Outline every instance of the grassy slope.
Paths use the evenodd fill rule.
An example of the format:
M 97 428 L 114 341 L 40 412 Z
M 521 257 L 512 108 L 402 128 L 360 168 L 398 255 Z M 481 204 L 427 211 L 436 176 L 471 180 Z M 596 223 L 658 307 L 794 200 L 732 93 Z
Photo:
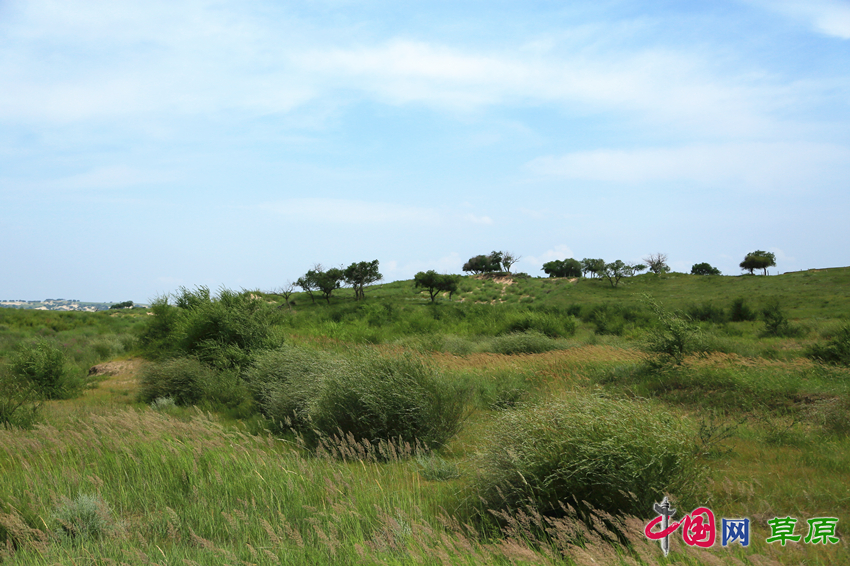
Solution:
M 654 396 L 683 418 L 703 426 L 704 462 L 709 468 L 703 501 L 720 517 L 753 518 L 751 548 L 714 549 L 710 558 L 684 548 L 679 537 L 674 538 L 671 562 L 708 564 L 737 557 L 745 563 L 850 563 L 845 535 L 838 546 L 790 545 L 786 547 L 765 544 L 768 518 L 790 515 L 799 518 L 797 533 L 805 535 L 805 518 L 839 516 L 841 526 L 850 518 L 850 440 L 826 431 L 818 419 L 819 409 L 847 396 L 848 370 L 822 368 L 796 355 L 781 359 L 723 354 L 688 361 L 679 375 L 649 384 L 633 374 L 643 356 L 629 337 L 593 343 L 590 326 L 583 324 L 569 349 L 527 356 L 429 354 L 439 366 L 474 385 L 478 393 L 468 425 L 442 453 L 464 471 L 462 477 L 442 482 L 424 480 L 416 461 L 358 464 L 315 459 L 274 440 L 246 436 L 187 410 L 160 415 L 134 403 L 132 374 L 109 378 L 78 400 L 50 403 L 46 415 L 49 426 L 34 431 L 0 432 L 0 466 L 5 480 L 0 488 L 0 513 L 15 509 L 26 522 L 18 538 L 31 539 L 10 563 L 223 563 L 417 563 L 474 563 L 549 562 L 522 539 L 479 539 L 439 514 L 454 514 L 475 469 L 471 455 L 480 447 L 502 383 L 513 382 L 526 392 L 525 400 L 567 395 L 573 390 L 603 386 L 615 394 Z M 709 301 L 724 307 L 741 295 L 757 306 L 778 297 L 794 321 L 818 330 L 850 315 L 850 268 L 764 277 L 639 276 L 612 288 L 605 281 L 525 280 L 509 285 L 466 278 L 457 296 L 467 302 L 498 300 L 556 306 L 640 303 L 640 293 L 649 293 L 674 309 Z M 57 529 L 52 511 L 80 493 L 99 493 L 124 524 L 106 541 L 40 543 L 38 532 Z M 291 332 L 303 334 L 309 321 L 360 310 L 343 289 L 328 307 L 296 294 L 295 317 L 303 320 Z M 411 282 L 396 282 L 368 288 L 366 305 L 391 304 L 398 309 L 423 309 L 426 302 L 412 292 Z M 738 323 L 745 335 L 731 339 L 798 345 L 818 338 L 814 333 L 794 340 L 758 339 L 756 323 Z M 634 536 L 636 557 L 649 564 L 661 560 L 657 546 Z M 601 563 L 617 561 L 609 546 L 592 544 L 587 552 Z M 7 320 L 0 320 L 0 332 L 17 333 L 7 344 L 31 335 Z M 725 424 L 739 423 L 728 439 L 713 443 Z M 58 335 L 93 326 L 83 317 L 78 327 L 52 330 Z M 340 316 L 337 326 L 353 325 L 359 316 Z M 585 552 L 572 548 L 571 557 L 581 564 Z

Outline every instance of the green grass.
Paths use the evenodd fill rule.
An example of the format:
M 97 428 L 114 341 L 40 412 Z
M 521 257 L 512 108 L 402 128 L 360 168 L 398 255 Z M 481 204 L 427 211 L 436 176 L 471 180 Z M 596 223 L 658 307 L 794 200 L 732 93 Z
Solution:
M 237 363 L 197 365 L 205 412 L 160 401 L 155 407 L 135 402 L 140 388 L 134 376 L 110 376 L 82 392 L 80 398 L 44 402 L 36 428 L 0 430 L 0 562 L 7 564 L 155 563 L 160 564 L 448 564 L 725 563 L 850 564 L 843 526 L 850 520 L 850 370 L 844 365 L 850 268 L 762 277 L 640 276 L 623 280 L 617 289 L 597 280 L 463 278 L 453 301 L 441 296 L 435 305 L 405 281 L 367 288 L 365 301 L 354 302 L 352 290 L 340 290 L 329 305 L 296 293 L 293 309 L 277 309 L 283 315 Z M 467 419 L 436 451 L 425 451 L 413 441 L 368 443 L 326 430 L 314 443 L 279 429 L 257 408 L 279 391 L 281 412 L 315 403 L 319 395 L 297 395 L 298 367 L 315 366 L 317 379 L 341 394 L 324 396 L 327 407 L 355 417 L 364 401 L 372 418 L 393 407 L 404 412 L 419 365 L 402 361 L 411 355 L 465 395 L 460 401 Z M 153 319 L 139 310 L 110 313 L 64 313 L 0 310 L 0 364 L 40 339 L 55 344 L 81 373 L 91 363 L 138 354 L 137 335 Z M 641 532 L 653 513 L 648 504 L 666 489 L 679 506 L 706 505 L 720 517 L 750 517 L 752 546 L 714 547 L 709 557 L 672 540 L 669 560 Z M 805 518 L 838 516 L 840 545 L 767 545 L 769 518 L 796 516 L 805 536 Z M 578 469 L 591 474 L 578 484 L 636 481 L 642 503 L 631 507 L 607 488 L 591 509 L 561 507 L 556 500 L 582 495 L 580 487 L 558 491 Z M 666 421 L 691 482 L 654 483 L 641 478 L 665 437 L 659 423 Z M 646 294 L 694 330 L 687 346 L 662 359 L 677 330 L 650 308 Z M 732 302 L 743 297 L 758 319 L 731 321 Z M 372 361 L 344 371 L 327 360 L 341 360 L 355 351 Z M 281 341 L 301 356 L 288 366 L 271 354 Z M 600 394 L 611 406 L 585 412 L 568 410 Z M 504 507 L 493 484 L 520 496 Z M 777 304 L 783 316 L 765 320 L 764 309 Z M 170 390 L 154 396 L 186 402 Z M 355 431 L 342 419 L 321 417 Z M 799 331 L 786 332 L 782 318 Z

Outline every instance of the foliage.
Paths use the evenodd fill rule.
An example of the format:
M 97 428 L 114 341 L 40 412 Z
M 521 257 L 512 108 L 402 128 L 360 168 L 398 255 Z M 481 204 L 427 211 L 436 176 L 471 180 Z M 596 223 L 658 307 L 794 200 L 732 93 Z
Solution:
M 161 296 L 154 299 L 151 304 L 150 310 L 152 314 L 138 330 L 138 340 L 143 354 L 150 359 L 163 359 L 175 354 L 177 350 L 176 336 L 181 317 L 181 312 L 177 307 L 170 305 L 168 296 Z
M 313 292 L 319 290 L 317 278 L 318 273 L 316 269 L 310 270 L 303 276 L 297 279 L 295 285 L 301 288 L 303 292 L 307 292 L 314 304 L 315 302 L 315 298 Z
M 572 258 L 569 258 L 564 260 L 554 260 L 543 264 L 542 270 L 550 277 L 582 277 L 582 266 L 580 262 Z
M 719 324 L 725 322 L 727 319 L 727 312 L 721 307 L 716 307 L 711 301 L 695 305 L 690 305 L 686 311 L 689 318 L 695 321 L 711 322 Z
M 192 291 L 182 287 L 175 298 L 176 314 L 171 310 L 166 317 L 171 318 L 166 326 L 156 319 L 167 305 L 161 305 L 156 317 L 149 323 L 156 326 L 160 335 L 167 330 L 168 334 L 158 340 L 170 345 L 171 353 L 193 356 L 206 363 L 220 368 L 241 367 L 248 363 L 253 352 L 274 347 L 280 342 L 273 328 L 282 321 L 283 313 L 274 306 L 248 292 L 238 293 L 224 288 L 214 298 L 207 287 L 201 286 Z
M 850 366 L 850 325 L 844 324 L 833 337 L 824 344 L 818 343 L 811 345 L 806 351 L 806 356 L 814 360 L 824 363 L 837 365 Z
M 451 296 L 457 291 L 460 275 L 438 274 L 435 270 L 430 270 L 426 272 L 418 272 L 414 277 L 414 288 L 425 288 L 429 293 L 432 304 L 435 300 L 437 295 L 441 292 L 448 292 Z
M 657 274 L 662 274 L 670 271 L 670 267 L 667 264 L 667 255 L 659 252 L 660 253 L 652 254 L 642 260 L 647 264 L 647 266 L 650 272 Z
M 503 252 L 495 252 L 495 251 L 488 255 L 480 255 L 470 258 L 463 266 L 463 271 L 472 272 L 473 274 L 477 274 L 501 271 L 502 267 Z
M 620 280 L 624 277 L 630 277 L 634 275 L 638 272 L 646 269 L 646 266 L 639 264 L 626 264 L 620 260 L 615 261 L 610 263 L 606 263 L 600 273 L 600 275 L 605 277 L 609 282 L 613 288 L 617 287 Z
M 740 297 L 735 299 L 734 299 L 730 308 L 730 321 L 737 322 L 750 321 L 755 320 L 757 316 L 755 311 L 748 306 L 744 298 Z
M 383 277 L 378 270 L 380 262 L 376 259 L 371 262 L 365 262 L 353 263 L 343 271 L 343 280 L 355 290 L 355 300 L 361 300 L 365 298 L 364 286 L 380 281 Z
M 330 304 L 330 298 L 334 290 L 339 289 L 344 278 L 344 271 L 338 268 L 331 268 L 326 270 L 320 271 L 315 274 L 315 281 L 318 289 L 322 294 L 328 304 Z
M 573 505 L 585 504 L 612 513 L 629 513 L 642 514 L 669 491 L 685 497 L 689 482 L 699 477 L 699 470 L 693 467 L 693 452 L 690 434 L 673 414 L 649 403 L 614 399 L 592 394 L 577 394 L 567 399 L 501 413 L 493 426 L 488 445 L 479 461 L 479 492 L 487 509 L 516 509 L 528 504 L 545 514 L 562 515 L 561 502 Z
M 660 356 L 655 362 L 663 364 L 669 362 L 676 364 L 681 364 L 688 353 L 694 351 L 696 339 L 699 335 L 699 329 L 688 316 L 682 313 L 668 311 L 652 299 L 647 297 L 647 302 L 657 318 L 658 325 L 650 330 L 647 340 L 647 350 Z
M 417 456 L 417 463 L 419 466 L 419 473 L 426 481 L 446 481 L 460 477 L 460 472 L 456 463 L 450 462 L 444 459 L 435 453 L 430 452 L 427 454 Z
M 741 269 L 747 271 L 752 275 L 756 269 L 762 269 L 766 276 L 768 267 L 775 266 L 776 262 L 775 254 L 771 252 L 766 252 L 761 250 L 757 250 L 746 255 L 745 259 L 740 264 Z
M 48 399 L 66 399 L 74 395 L 82 385 L 82 381 L 73 377 L 66 366 L 66 360 L 64 352 L 49 342 L 42 340 L 34 344 L 23 347 L 11 361 L 10 370 L 13 376 L 35 383 L 43 396 Z
M 126 302 L 116 303 L 114 304 L 109 307 L 111 309 L 117 309 L 132 308 L 134 305 L 133 301 L 124 301 Z
M 605 267 L 605 261 L 602 259 L 595 259 L 585 258 L 581 261 L 582 271 L 586 277 L 589 274 L 596 277 L 602 277 Z
M 44 397 L 38 384 L 28 379 L 10 373 L 5 366 L 0 366 L 0 427 L 11 428 L 11 427 L 30 428 L 39 418 L 42 401 Z
M 510 273 L 511 267 L 520 260 L 522 259 L 522 256 L 513 253 L 509 251 L 502 252 L 501 263 L 504 269 L 508 273 Z
M 357 440 L 365 439 L 373 442 L 400 438 L 409 442 L 417 440 L 428 446 L 441 446 L 457 432 L 465 416 L 466 393 L 453 384 L 422 358 L 409 354 L 397 356 L 383 356 L 371 350 L 354 350 L 343 356 L 323 355 L 290 346 L 260 356 L 245 377 L 265 415 L 302 431 L 308 427 L 325 435 L 350 434 Z
M 762 315 L 765 322 L 765 327 L 763 333 L 766 336 L 790 337 L 802 335 L 803 331 L 799 326 L 791 325 L 778 299 L 770 301 L 762 310 Z
M 74 499 L 64 499 L 60 505 L 54 510 L 53 518 L 59 526 L 59 533 L 63 536 L 75 539 L 100 539 L 114 533 L 120 529 L 113 516 L 113 512 L 109 506 L 99 495 L 80 494 Z
M 691 270 L 691 274 L 696 275 L 700 275 L 704 276 L 711 275 L 719 275 L 721 274 L 720 270 L 716 268 L 705 262 L 702 263 L 694 264 Z
M 203 399 L 205 387 L 214 380 L 214 370 L 195 358 L 183 357 L 149 364 L 142 370 L 139 379 L 140 383 L 139 396 L 140 400 L 146 403 L 152 403 L 163 398 L 171 398 L 175 404 L 182 406 L 189 406 L 198 404 Z
M 493 352 L 505 355 L 530 354 L 541 353 L 554 350 L 561 349 L 561 346 L 551 338 L 535 330 L 530 330 L 522 332 L 516 332 L 499 336 L 491 341 L 490 348 Z

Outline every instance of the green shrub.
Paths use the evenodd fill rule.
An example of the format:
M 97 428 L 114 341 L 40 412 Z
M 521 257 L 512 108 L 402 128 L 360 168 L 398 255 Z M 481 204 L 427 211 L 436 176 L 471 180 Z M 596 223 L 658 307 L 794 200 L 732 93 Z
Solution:
M 312 424 L 323 433 L 332 434 L 340 430 L 346 434 L 350 433 L 357 439 L 367 439 L 373 442 L 398 438 L 408 441 L 418 440 L 428 447 L 441 446 L 458 431 L 465 416 L 467 394 L 449 381 L 424 359 L 413 355 L 383 356 L 371 350 L 360 350 L 350 357 L 347 369 L 325 374 L 319 398 L 311 409 Z
M 159 398 L 171 397 L 178 406 L 189 406 L 198 404 L 203 398 L 206 387 L 215 379 L 214 370 L 194 358 L 183 357 L 149 364 L 141 371 L 139 396 L 143 402 L 150 403 Z
M 63 536 L 76 539 L 99 539 L 114 533 L 120 529 L 120 525 L 116 523 L 109 505 L 98 495 L 79 494 L 74 500 L 66 499 L 55 509 L 53 517 L 59 526 L 58 532 Z
M 803 329 L 797 326 L 790 324 L 778 300 L 771 301 L 762 311 L 765 323 L 765 327 L 763 331 L 763 336 L 794 337 L 803 334 Z
M 440 446 L 456 433 L 465 417 L 466 392 L 448 380 L 424 359 L 412 355 L 382 356 L 369 349 L 351 351 L 346 355 L 336 355 L 290 346 L 259 355 L 252 366 L 245 372 L 245 377 L 262 412 L 272 420 L 307 432 L 313 430 L 328 436 L 340 433 L 373 442 L 400 438 L 406 441 L 418 440 L 428 446 Z
M 48 399 L 59 399 L 68 398 L 77 393 L 82 386 L 82 380 L 73 378 L 67 366 L 64 352 L 47 341 L 40 341 L 33 345 L 23 347 L 11 361 L 11 371 L 14 376 L 27 380 L 37 385 L 43 396 Z
M 826 344 L 812 344 L 806 351 L 806 356 L 814 360 L 824 363 L 847 366 L 850 366 L 850 325 L 844 325 L 840 329 Z
M 756 320 L 756 314 L 746 303 L 745 298 L 738 298 L 734 299 L 730 308 L 730 320 L 733 322 L 740 322 Z
M 689 306 L 686 311 L 688 316 L 693 320 L 700 321 L 718 323 L 724 323 L 727 319 L 726 313 L 723 308 L 714 306 L 711 302 L 706 302 L 701 304 Z
M 15 427 L 20 428 L 31 428 L 39 418 L 40 412 L 40 407 L 43 396 L 38 385 L 24 378 L 14 375 L 4 366 L 0 366 L 0 427 L 9 428 Z
M 671 362 L 677 364 L 681 364 L 687 354 L 693 352 L 696 348 L 699 335 L 699 329 L 690 319 L 687 315 L 665 310 L 657 303 L 649 299 L 649 304 L 657 317 L 658 325 L 650 331 L 646 340 L 646 351 L 657 354 L 656 363 L 664 363 Z
M 224 288 L 214 298 L 207 287 L 201 286 L 192 291 L 183 287 L 175 297 L 175 307 L 169 306 L 167 297 L 157 299 L 151 308 L 155 315 L 148 320 L 140 333 L 140 342 L 144 353 L 155 359 L 181 354 L 193 356 L 206 363 L 219 368 L 238 368 L 249 364 L 253 353 L 278 346 L 280 340 L 273 327 L 281 322 L 286 313 L 249 292 L 238 293 Z
M 276 423 L 285 424 L 294 428 L 307 428 L 311 412 L 310 405 L 317 399 L 325 377 L 328 373 L 348 370 L 344 360 L 323 351 L 316 351 L 288 345 L 284 345 L 277 349 L 259 353 L 251 365 L 244 371 L 243 376 L 257 403 L 264 415 Z
M 446 481 L 460 477 L 460 472 L 456 463 L 447 461 L 435 453 L 431 452 L 426 455 L 421 455 L 417 457 L 417 462 L 419 466 L 419 473 L 426 481 Z
M 479 460 L 478 490 L 486 509 L 498 510 L 519 508 L 527 504 L 548 515 L 560 515 L 560 502 L 576 505 L 585 502 L 591 507 L 616 514 L 631 513 L 643 515 L 668 491 L 684 498 L 700 474 L 694 467 L 693 438 L 676 417 L 650 403 L 611 399 L 596 395 L 580 394 L 570 399 L 504 412 L 496 421 L 487 447 Z
M 525 310 L 511 313 L 506 316 L 499 334 L 508 334 L 520 332 L 537 331 L 551 338 L 567 337 L 575 334 L 576 328 L 576 321 L 570 316 L 559 316 L 555 313 L 539 312 Z
M 508 355 L 541 353 L 558 349 L 560 349 L 560 345 L 554 340 L 537 331 L 520 332 L 496 337 L 490 342 L 489 351 L 496 353 Z

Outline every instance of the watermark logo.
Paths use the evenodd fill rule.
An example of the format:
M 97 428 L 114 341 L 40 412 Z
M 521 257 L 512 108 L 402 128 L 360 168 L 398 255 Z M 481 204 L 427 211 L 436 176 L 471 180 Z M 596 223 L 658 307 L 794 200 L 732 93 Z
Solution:
M 698 507 L 677 522 L 671 522 L 671 518 L 676 514 L 676 510 L 671 508 L 666 496 L 661 503 L 654 503 L 653 510 L 659 515 L 647 524 L 644 531 L 645 536 L 651 540 L 658 540 L 665 557 L 670 552 L 669 536 L 681 527 L 684 544 L 706 548 L 713 546 L 716 541 L 717 529 L 714 513 L 706 507 Z M 771 534 L 765 539 L 767 543 L 779 542 L 784 547 L 788 541 L 798 543 L 802 540 L 806 544 L 836 544 L 840 541 L 836 532 L 839 519 L 835 517 L 819 517 L 807 519 L 808 533 L 804 540 L 802 535 L 794 532 L 798 519 L 789 516 L 777 517 L 767 521 Z M 720 526 L 721 534 L 721 545 L 725 547 L 736 542 L 743 547 L 748 547 L 750 543 L 750 518 L 722 518 Z

